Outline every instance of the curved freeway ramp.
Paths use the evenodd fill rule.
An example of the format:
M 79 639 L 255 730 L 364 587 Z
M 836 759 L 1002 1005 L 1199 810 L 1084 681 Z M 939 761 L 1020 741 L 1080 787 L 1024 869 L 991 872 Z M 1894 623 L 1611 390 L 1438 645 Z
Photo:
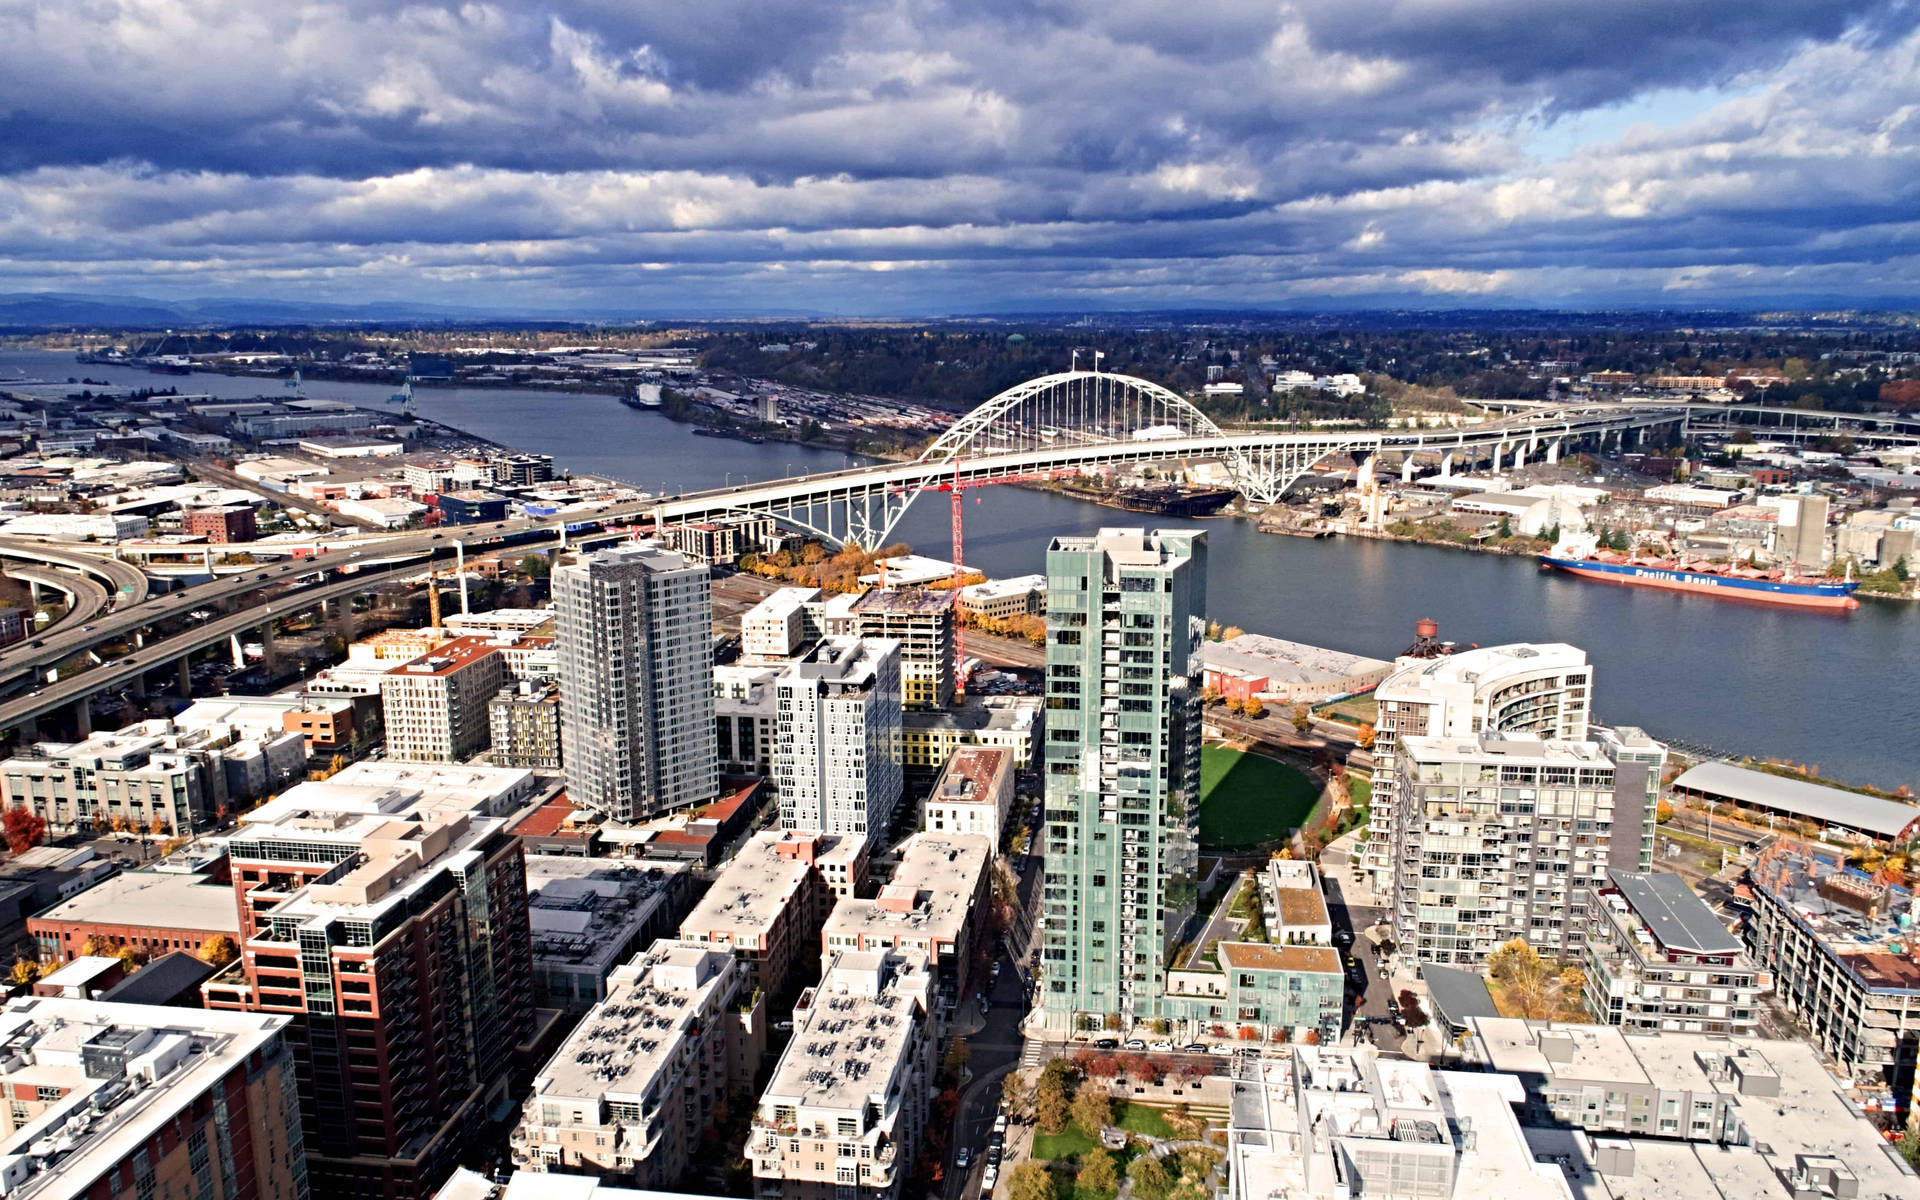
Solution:
M 106 586 L 111 604 L 117 607 L 135 605 L 147 599 L 151 588 L 149 578 L 136 567 L 106 555 L 96 554 L 26 538 L 0 537 L 0 557 L 25 560 L 46 565 L 70 568 L 100 580 Z
M 69 609 L 61 618 L 38 633 L 70 627 L 90 621 L 108 607 L 110 597 L 105 587 L 88 576 L 64 569 L 46 566 L 12 565 L 5 572 L 8 577 L 52 588 L 66 595 L 69 601 Z

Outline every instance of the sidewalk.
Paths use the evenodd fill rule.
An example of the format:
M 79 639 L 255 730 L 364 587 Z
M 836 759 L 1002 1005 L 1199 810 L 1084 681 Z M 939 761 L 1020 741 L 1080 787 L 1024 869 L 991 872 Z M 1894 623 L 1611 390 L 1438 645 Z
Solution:
M 1374 891 L 1369 871 L 1361 871 L 1356 875 L 1350 868 L 1357 858 L 1361 829 L 1350 830 L 1332 842 L 1321 852 L 1320 859 L 1325 875 L 1334 878 L 1349 906 L 1376 908 L 1387 907 L 1386 900 Z

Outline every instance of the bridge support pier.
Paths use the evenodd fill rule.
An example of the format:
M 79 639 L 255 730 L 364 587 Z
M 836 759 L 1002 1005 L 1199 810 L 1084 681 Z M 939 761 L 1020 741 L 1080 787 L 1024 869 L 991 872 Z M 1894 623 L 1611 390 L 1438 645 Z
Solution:
M 73 714 L 78 734 L 82 738 L 89 737 L 92 731 L 89 700 L 85 697 L 81 697 L 74 702 L 73 709 Z
M 1400 474 L 1400 479 L 1403 484 L 1411 483 L 1414 478 L 1415 462 L 1413 454 L 1409 451 L 1402 459 Z
M 277 665 L 277 652 L 274 637 L 273 623 L 269 621 L 258 628 L 262 649 L 262 667 L 270 673 Z
M 1558 463 L 1560 454 L 1561 442 L 1557 438 L 1547 443 L 1545 455 L 1545 462 L 1549 465 L 1554 465 Z
M 182 655 L 177 661 L 178 685 L 181 698 L 185 700 L 191 698 L 192 680 L 190 665 L 191 655 Z
M 43 585 L 37 580 L 29 579 L 30 602 L 37 608 L 42 602 L 42 591 Z
M 1454 454 L 1450 451 L 1442 454 L 1440 461 L 1440 479 L 1446 479 L 1451 478 L 1454 461 Z
M 133 697 L 138 700 L 143 701 L 147 700 L 147 685 L 145 672 L 143 671 L 134 676 L 129 682 L 129 689 Z

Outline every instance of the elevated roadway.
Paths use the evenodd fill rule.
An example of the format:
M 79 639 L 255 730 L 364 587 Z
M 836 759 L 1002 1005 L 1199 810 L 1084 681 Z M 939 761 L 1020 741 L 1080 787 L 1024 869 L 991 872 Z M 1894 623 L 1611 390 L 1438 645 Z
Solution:
M 13 565 L 5 571 L 9 577 L 50 588 L 68 596 L 68 610 L 49 629 L 79 626 L 92 620 L 109 605 L 109 595 L 105 587 L 92 578 L 71 570 L 47 566 Z
M 93 554 L 76 548 L 24 538 L 0 536 L 0 557 L 71 568 L 100 579 L 111 593 L 111 601 L 117 606 L 136 605 L 147 599 L 152 589 L 148 578 L 136 567 L 104 554 Z

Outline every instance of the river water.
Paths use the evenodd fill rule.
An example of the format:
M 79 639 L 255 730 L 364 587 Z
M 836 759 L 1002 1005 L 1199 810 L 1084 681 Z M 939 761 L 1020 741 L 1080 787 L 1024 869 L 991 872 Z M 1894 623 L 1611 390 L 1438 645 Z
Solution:
M 1585 648 L 1596 667 L 1596 710 L 1607 721 L 1642 725 L 1658 736 L 1815 763 L 1832 778 L 1887 786 L 1920 784 L 1920 607 L 1867 601 L 1851 615 L 1789 611 L 1543 574 L 1530 560 L 1363 539 L 1306 540 L 1261 534 L 1247 521 L 1227 518 L 1195 522 L 1210 533 L 1209 609 L 1215 619 L 1254 631 L 1387 659 L 1410 643 L 1415 620 L 1430 615 L 1458 642 L 1565 641 Z M 569 468 L 667 492 L 841 467 L 848 461 L 838 453 L 700 437 L 661 416 L 627 409 L 611 396 L 533 391 L 435 388 L 416 393 L 421 415 L 517 448 L 549 454 Z M 1010 487 L 967 495 L 965 560 L 994 576 L 1041 571 L 1048 537 L 1152 519 Z M 287 395 L 276 382 L 207 375 L 168 377 L 128 368 L 80 366 L 63 354 L 0 350 L 0 379 L 83 377 L 224 396 Z M 946 557 L 950 526 L 947 498 L 929 495 L 909 512 L 896 536 L 930 555 Z M 310 381 L 304 394 L 378 405 L 391 387 Z

